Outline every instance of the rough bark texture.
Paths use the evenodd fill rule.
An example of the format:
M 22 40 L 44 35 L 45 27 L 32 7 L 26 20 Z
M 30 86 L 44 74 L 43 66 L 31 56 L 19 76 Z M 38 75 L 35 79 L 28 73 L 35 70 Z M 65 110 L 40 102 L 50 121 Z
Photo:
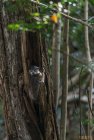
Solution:
M 1 15 L 2 23 L 0 29 L 0 35 L 1 33 L 0 40 L 0 80 L 2 85 L 2 89 L 4 105 L 5 122 L 6 126 L 8 140 L 57 140 L 58 138 L 58 134 L 56 126 L 55 116 L 55 112 L 53 98 L 51 82 L 49 71 L 45 46 L 45 43 L 42 38 L 40 34 L 41 33 L 34 32 L 36 33 L 28 32 L 30 33 L 21 32 L 23 33 L 18 32 L 8 31 L 7 26 L 9 22 L 14 21 L 13 16 L 11 16 L 11 20 L 5 9 L 4 5 L 2 3 L 1 8 Z

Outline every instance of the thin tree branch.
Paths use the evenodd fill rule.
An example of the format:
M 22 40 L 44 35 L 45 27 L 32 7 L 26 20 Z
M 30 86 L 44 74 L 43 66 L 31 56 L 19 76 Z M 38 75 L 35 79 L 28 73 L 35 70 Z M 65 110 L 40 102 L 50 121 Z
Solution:
M 78 19 L 76 18 L 68 15 L 63 12 L 61 12 L 59 11 L 60 14 L 66 18 L 74 21 L 81 24 L 89 27 L 90 28 L 94 29 L 94 27 L 89 24 L 88 23 L 83 21 L 84 20 Z M 47 4 L 44 4 L 34 0 L 30 0 L 31 2 L 43 7 L 48 8 L 53 11 L 59 12 L 58 11 L 58 10 L 54 8 L 50 8 Z

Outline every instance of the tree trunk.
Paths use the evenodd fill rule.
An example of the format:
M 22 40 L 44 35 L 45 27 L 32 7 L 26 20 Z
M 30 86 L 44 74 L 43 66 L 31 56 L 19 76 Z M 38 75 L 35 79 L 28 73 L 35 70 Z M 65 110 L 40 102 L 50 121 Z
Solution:
M 58 134 L 56 126 L 56 122 L 54 105 L 52 89 L 50 76 L 49 72 L 49 68 L 47 60 L 47 56 L 45 47 L 45 43 L 41 36 L 41 34 L 36 32 L 34 33 L 30 32 L 28 33 L 24 32 L 20 33 L 21 32 L 8 31 L 7 26 L 8 23 L 15 20 L 14 19 L 12 15 L 10 19 L 8 14 L 2 2 L 2 6 L 1 8 L 2 12 L 1 16 L 2 22 L 0 30 L 1 35 L 0 40 L 0 76 L 3 76 L 2 77 L 1 81 L 3 86 L 2 91 L 3 95 L 4 107 L 5 121 L 7 133 L 8 140 L 57 140 L 58 138 Z
M 62 95 L 61 108 L 61 115 L 60 130 L 60 140 L 66 140 L 66 131 L 67 117 L 67 102 L 68 88 L 68 72 L 69 68 L 68 70 L 69 62 L 69 20 L 67 19 L 65 19 L 64 24 L 64 30 L 63 43 L 64 47 L 63 49 L 65 53 L 64 55 L 63 53 L 63 84 L 62 89 L 63 87 L 62 91 Z M 68 9 L 69 9 L 69 6 L 67 2 L 65 4 L 65 8 Z
M 57 109 L 58 103 L 58 99 L 60 91 L 60 53 L 61 39 L 61 19 L 59 19 L 57 24 L 55 25 L 53 25 L 53 34 L 52 49 L 52 66 L 53 80 L 53 89 L 55 97 L 55 104 Z
M 89 119 L 88 128 L 88 135 L 90 138 L 90 140 L 92 140 L 92 127 L 91 123 L 92 119 L 92 112 L 91 114 L 92 106 L 92 96 L 93 82 L 94 78 L 93 80 L 93 73 L 91 70 L 90 75 L 91 75 L 89 87 L 89 95 L 88 93 L 89 102 L 90 106 L 88 110 L 88 121 Z M 89 40 L 89 33 L 88 28 L 89 27 L 85 26 L 85 48 L 87 61 L 89 64 L 92 60 L 90 51 Z M 88 0 L 85 0 L 84 5 L 84 18 L 87 22 L 88 18 Z

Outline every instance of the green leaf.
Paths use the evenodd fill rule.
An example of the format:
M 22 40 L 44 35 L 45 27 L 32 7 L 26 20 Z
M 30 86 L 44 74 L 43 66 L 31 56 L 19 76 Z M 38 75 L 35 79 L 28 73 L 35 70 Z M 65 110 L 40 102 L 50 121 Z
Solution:
M 41 15 L 37 12 L 34 13 L 32 13 L 31 16 L 38 17 Z
M 8 29 L 14 30 L 18 30 L 20 27 L 20 25 L 16 23 L 12 23 L 14 24 L 9 24 L 8 27 Z

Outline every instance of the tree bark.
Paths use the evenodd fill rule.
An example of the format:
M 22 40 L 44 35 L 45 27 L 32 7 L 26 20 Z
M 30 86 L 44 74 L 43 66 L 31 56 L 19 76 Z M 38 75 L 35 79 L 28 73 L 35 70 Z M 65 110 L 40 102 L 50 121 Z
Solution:
M 57 109 L 58 103 L 58 99 L 60 91 L 60 52 L 59 52 L 61 44 L 61 19 L 59 19 L 58 23 L 55 25 L 53 25 L 53 36 L 52 51 L 52 67 L 53 81 L 53 88 L 55 99 L 55 103 Z
M 49 68 L 48 64 L 46 51 L 45 47 L 45 43 L 41 36 L 41 34 L 36 32 L 35 33 L 31 32 L 28 33 L 24 32 L 18 32 L 10 31 L 7 29 L 7 25 L 12 21 L 12 22 L 18 17 L 10 17 L 7 11 L 6 11 L 4 3 L 2 3 L 1 12 L 1 16 L 2 22 L 0 30 L 1 35 L 0 40 L 0 77 L 2 77 L 1 81 L 3 86 L 2 90 L 3 94 L 4 107 L 5 121 L 7 133 L 8 140 L 57 140 L 58 138 L 58 134 L 56 126 L 55 109 L 54 105 L 52 88 L 51 84 L 51 80 L 49 72 Z
M 67 19 L 65 19 L 64 24 L 64 30 L 63 34 L 64 32 L 63 40 L 63 44 L 64 48 L 63 49 L 65 53 L 63 56 L 63 76 L 62 81 L 63 79 L 62 93 L 61 108 L 61 115 L 60 130 L 60 140 L 66 140 L 66 130 L 67 116 L 67 102 L 68 88 L 68 73 L 69 59 L 69 20 Z M 69 9 L 69 6 L 67 2 L 65 4 L 65 8 L 68 9 Z
M 88 117 L 89 121 L 88 128 L 88 136 L 90 136 L 90 140 L 92 140 L 92 133 L 91 135 L 92 131 L 91 133 L 92 125 L 91 127 L 92 113 L 91 114 L 92 106 L 92 96 L 93 82 L 94 78 L 93 80 L 93 73 L 94 72 L 90 71 L 91 78 L 90 79 L 89 92 L 88 97 L 89 95 L 89 100 L 90 108 L 88 110 Z M 89 64 L 92 60 L 90 51 L 89 40 L 89 35 L 88 28 L 89 27 L 85 26 L 85 48 L 87 61 Z M 84 18 L 87 22 L 88 18 L 88 0 L 85 0 L 84 3 Z

